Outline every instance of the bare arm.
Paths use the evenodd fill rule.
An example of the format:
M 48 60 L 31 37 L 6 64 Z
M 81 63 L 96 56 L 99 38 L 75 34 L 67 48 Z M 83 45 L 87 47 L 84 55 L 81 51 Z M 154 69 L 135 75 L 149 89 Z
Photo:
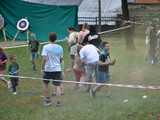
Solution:
M 3 64 L 7 63 L 7 59 L 3 61 L 0 63 Z
M 44 69 L 46 62 L 46 56 L 43 56 L 42 61 L 42 67 L 41 68 L 43 72 L 44 70 Z

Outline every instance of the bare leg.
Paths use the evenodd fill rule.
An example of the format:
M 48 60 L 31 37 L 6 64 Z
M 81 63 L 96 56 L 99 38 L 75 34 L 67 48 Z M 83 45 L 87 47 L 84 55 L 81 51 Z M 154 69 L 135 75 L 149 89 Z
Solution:
M 86 75 L 84 74 L 83 73 L 80 79 L 80 82 L 85 82 L 86 80 Z M 82 84 L 79 85 L 80 87 L 84 85 Z
M 80 74 L 77 69 L 73 69 L 75 77 L 75 81 L 78 82 L 80 81 L 80 76 L 81 78 Z M 79 83 L 76 83 L 75 85 L 75 89 L 78 89 L 79 87 Z
M 1 81 L 6 85 L 9 87 L 8 84 L 8 82 L 3 75 L 5 74 L 5 70 L 1 70 L 3 71 L 0 71 L 0 81 Z
M 34 60 L 32 60 L 32 67 L 35 72 L 36 69 L 36 65 Z
M 64 95 L 64 87 L 62 83 L 60 87 L 61 89 L 61 95 Z
M 0 77 L 0 81 L 1 81 L 6 85 L 8 85 L 8 81 L 3 77 Z
M 45 83 L 44 86 L 44 92 L 43 90 L 44 94 L 44 106 L 48 106 L 52 104 L 52 103 L 49 96 L 49 88 L 48 84 Z
M 56 96 L 61 96 L 62 91 L 61 90 L 61 86 L 56 86 Z
M 56 87 L 54 85 L 53 88 L 52 96 L 56 96 Z
M 61 86 L 56 86 L 56 102 L 57 100 L 56 106 L 61 106 L 60 97 L 62 93 L 61 88 Z
M 43 90 L 44 94 L 43 92 L 44 96 L 45 97 L 47 97 L 45 98 L 49 97 L 49 89 L 48 84 L 44 84 L 44 92 Z

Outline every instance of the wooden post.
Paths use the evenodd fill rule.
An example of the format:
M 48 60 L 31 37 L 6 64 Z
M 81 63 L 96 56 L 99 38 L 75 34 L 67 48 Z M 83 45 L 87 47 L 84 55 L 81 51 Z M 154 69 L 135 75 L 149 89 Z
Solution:
M 20 31 L 18 30 L 15 35 L 12 41 L 15 42 L 16 39 Z
M 4 42 L 8 42 L 7 41 L 6 35 L 5 28 L 2 28 L 3 35 L 4 39 Z

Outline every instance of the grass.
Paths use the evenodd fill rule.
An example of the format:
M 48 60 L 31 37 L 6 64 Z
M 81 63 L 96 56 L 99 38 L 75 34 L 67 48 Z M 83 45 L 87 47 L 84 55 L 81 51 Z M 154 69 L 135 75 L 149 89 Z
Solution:
M 57 107 L 53 106 L 49 107 L 44 107 L 42 104 L 42 98 L 40 97 L 42 93 L 42 82 L 39 80 L 30 80 L 25 79 L 20 81 L 20 85 L 18 89 L 19 94 L 16 96 L 12 95 L 4 86 L 0 85 L 0 120 L 99 120 L 157 120 L 157 118 L 160 113 L 160 106 L 159 102 L 160 98 L 160 94 L 158 90 L 145 90 L 139 89 L 119 88 L 115 87 L 105 88 L 101 91 L 97 93 L 97 97 L 94 99 L 89 96 L 87 92 L 81 91 L 75 91 L 72 84 L 65 84 L 65 95 L 61 98 L 64 105 L 61 107 Z M 134 50 L 126 47 L 125 32 L 117 32 L 110 35 L 104 35 L 102 40 L 108 40 L 111 44 L 111 57 L 117 59 L 116 66 L 110 67 L 111 79 L 111 83 L 136 84 L 155 85 L 159 85 L 160 71 L 160 65 L 151 65 L 145 62 L 145 52 L 144 39 L 143 28 L 137 27 L 134 38 L 135 48 Z M 35 72 L 31 71 L 31 64 L 29 60 L 29 53 L 27 53 L 26 48 L 19 48 L 15 49 L 6 50 L 8 54 L 16 54 L 19 63 L 21 68 L 21 75 L 30 76 L 41 77 L 40 66 L 41 62 L 39 59 L 38 63 L 39 71 Z M 65 42 L 60 44 L 64 47 L 65 52 L 64 56 L 65 60 L 65 68 L 69 67 L 69 59 L 67 47 Z M 70 80 L 74 79 L 72 74 L 66 74 L 65 79 Z M 149 97 L 146 99 L 142 99 L 143 94 Z M 124 98 L 129 100 L 127 103 L 123 103 Z

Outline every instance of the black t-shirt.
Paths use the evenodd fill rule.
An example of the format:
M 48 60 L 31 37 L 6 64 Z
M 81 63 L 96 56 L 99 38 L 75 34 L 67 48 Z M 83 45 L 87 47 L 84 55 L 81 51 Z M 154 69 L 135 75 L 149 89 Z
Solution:
M 39 42 L 36 40 L 30 40 L 29 43 L 29 45 L 31 52 L 38 52 L 39 46 Z
M 89 34 L 87 35 L 86 35 L 84 39 L 82 44 L 84 45 L 88 43 L 92 44 L 98 48 L 99 48 L 101 41 L 101 40 L 100 36 L 96 34 L 92 35 L 93 34 Z
M 108 73 L 109 71 L 109 65 L 99 65 L 98 68 L 98 70 L 104 72 Z M 105 54 L 100 54 L 99 59 L 101 62 L 105 62 L 109 57 L 109 53 Z

